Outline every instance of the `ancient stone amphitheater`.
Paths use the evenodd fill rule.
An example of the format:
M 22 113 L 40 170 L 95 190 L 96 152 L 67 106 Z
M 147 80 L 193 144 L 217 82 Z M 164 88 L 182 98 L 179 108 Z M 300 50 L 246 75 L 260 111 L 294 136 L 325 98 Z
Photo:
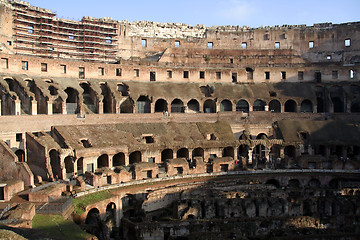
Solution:
M 290 25 L 254 28 L 231 26 L 208 27 L 171 23 L 115 21 L 110 18 L 85 17 L 80 21 L 57 18 L 55 13 L 17 0 L 0 0 L 0 225 L 14 231 L 32 227 L 35 215 L 60 215 L 75 222 L 94 239 L 281 239 L 360 239 L 360 22 L 338 24 Z M 69 239 L 52 236 L 56 239 Z

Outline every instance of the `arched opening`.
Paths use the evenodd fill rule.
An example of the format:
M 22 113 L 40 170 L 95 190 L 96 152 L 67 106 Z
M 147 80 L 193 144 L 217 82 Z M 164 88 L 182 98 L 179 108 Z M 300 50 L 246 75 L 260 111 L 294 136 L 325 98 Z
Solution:
M 48 88 L 48 89 L 50 93 L 50 95 L 54 96 L 57 95 L 58 95 L 58 91 L 57 88 L 53 87 L 55 86 L 50 85 Z
M 284 154 L 290 158 L 291 159 L 295 159 L 296 155 L 296 150 L 295 146 L 289 145 L 290 146 L 286 146 L 284 149 Z
M 360 100 L 356 100 L 352 102 L 351 105 L 351 112 L 354 113 L 360 113 Z
M 83 89 L 84 90 L 82 96 L 83 94 L 83 101 L 84 105 L 86 105 L 88 109 L 92 111 L 94 113 L 98 113 L 97 107 L 96 104 L 98 100 L 95 91 L 91 88 L 89 83 L 82 82 L 84 83 L 80 83 L 80 85 Z
M 74 174 L 74 166 L 73 157 L 69 156 L 68 156 L 64 159 L 66 174 L 66 178 L 69 178 L 73 176 Z
M 169 149 L 166 149 L 162 151 L 161 154 L 161 162 L 164 162 L 169 159 L 173 159 L 173 150 Z
M 188 159 L 189 157 L 189 152 L 187 148 L 182 148 L 178 150 L 177 153 L 177 158 L 184 158 Z
M 49 153 L 50 159 L 50 163 L 53 176 L 53 178 L 57 179 L 61 179 L 62 178 L 62 174 L 60 162 L 60 156 L 59 152 L 54 149 L 52 149 Z
M 258 99 L 254 102 L 253 107 L 253 111 L 265 111 L 265 108 L 266 104 L 263 100 L 259 99 Z
M 25 154 L 24 150 L 20 149 L 19 149 L 15 151 L 15 153 L 19 162 L 25 162 Z
M 183 113 L 185 112 L 185 108 L 183 102 L 179 99 L 174 99 L 171 104 L 171 112 L 174 113 Z
M 270 156 L 269 156 L 271 160 L 271 162 L 273 162 L 275 164 L 276 159 L 280 158 L 280 147 L 281 149 L 280 145 L 273 145 L 270 149 Z
M 198 113 L 200 110 L 199 103 L 197 100 L 193 99 L 192 99 L 188 102 L 187 106 L 189 114 L 190 113 Z
M 206 100 L 204 103 L 203 112 L 206 113 L 216 113 L 216 105 L 214 100 L 210 99 Z
M 308 182 L 308 186 L 311 188 L 319 188 L 321 185 L 320 181 L 317 179 L 314 178 L 312 179 Z
M 77 175 L 79 175 L 83 174 L 83 157 L 82 157 L 78 159 L 77 162 Z
M 136 104 L 137 109 L 137 113 L 150 113 L 150 101 L 148 97 L 146 96 L 140 96 L 137 101 Z
M 264 145 L 260 144 L 259 144 L 255 146 L 253 150 L 253 160 L 258 167 L 265 167 L 266 161 L 267 163 L 266 155 L 267 149 Z
M 102 92 L 103 98 L 102 103 L 103 101 L 103 113 L 113 113 L 113 99 L 110 88 L 109 88 L 107 84 L 102 83 L 100 86 Z
M 67 114 L 75 114 L 79 113 L 78 105 L 79 101 L 78 91 L 72 88 L 69 87 L 65 89 L 66 94 L 68 95 L 66 101 L 66 106 Z
M 301 106 L 301 112 L 313 112 L 313 106 L 311 101 L 307 99 L 306 99 L 302 101 Z
M 113 229 L 116 225 L 116 204 L 112 202 L 108 204 L 106 208 L 106 212 L 104 222 L 105 222 L 107 227 L 108 227 L 110 231 L 110 235 L 112 235 Z
M 134 107 L 133 101 L 129 98 L 127 98 L 120 106 L 120 113 L 133 113 Z
M 139 151 L 134 151 L 136 152 L 132 152 L 129 156 L 129 164 L 140 163 L 141 161 L 142 155 L 141 157 L 141 152 Z
M 236 105 L 236 111 L 241 111 L 247 113 L 249 112 L 249 103 L 245 100 L 239 100 Z
M 281 104 L 278 100 L 274 99 L 270 101 L 269 104 L 269 111 L 274 112 L 281 112 Z
M 97 168 L 109 167 L 109 158 L 107 154 L 105 154 L 101 155 L 99 158 L 98 156 L 97 163 Z
M 168 111 L 168 108 L 166 100 L 162 99 L 158 99 L 155 103 L 155 112 L 164 112 Z
M 288 99 L 285 103 L 285 107 L 284 105 L 285 108 L 284 111 L 287 112 L 297 112 L 297 105 L 295 101 L 291 99 L 289 101 Z
M 220 107 L 220 111 L 232 111 L 232 103 L 228 100 L 223 100 L 221 103 Z
M 288 187 L 293 188 L 300 188 L 301 186 L 300 181 L 297 179 L 290 179 L 288 183 Z
M 91 225 L 95 225 L 96 226 L 100 220 L 100 213 L 98 209 L 97 208 L 93 208 L 88 212 L 85 222 L 85 224 Z
M 317 112 L 320 113 L 325 112 L 325 103 L 324 98 L 325 94 L 324 92 L 324 88 L 323 88 L 319 86 L 317 86 L 315 90 L 317 106 Z
M 52 110 L 53 114 L 61 114 L 63 113 L 62 102 L 63 102 L 61 98 L 59 96 L 57 99 L 53 101 L 52 106 Z
M 234 160 L 234 148 L 232 147 L 225 147 L 222 152 L 222 156 L 225 157 L 232 157 Z
M 118 153 L 113 156 L 113 165 L 114 167 L 119 166 L 125 166 L 125 154 L 121 152 Z
M 192 151 L 192 155 L 193 159 L 195 157 L 200 157 L 204 158 L 204 149 L 202 148 L 196 148 Z
M 266 134 L 264 133 L 259 133 L 256 137 L 256 139 L 267 139 L 268 138 Z
M 336 113 L 340 113 L 344 112 L 344 104 L 339 97 L 335 97 L 331 98 L 331 100 L 333 104 L 333 112 Z
M 239 157 L 243 157 L 247 159 L 248 159 L 248 155 L 249 147 L 250 146 L 246 145 L 242 144 L 244 145 L 240 145 L 238 150 L 239 154 Z
M 280 184 L 279 181 L 278 181 L 275 179 L 271 179 L 267 180 L 265 184 L 268 185 L 272 185 L 276 187 L 276 188 L 280 188 Z

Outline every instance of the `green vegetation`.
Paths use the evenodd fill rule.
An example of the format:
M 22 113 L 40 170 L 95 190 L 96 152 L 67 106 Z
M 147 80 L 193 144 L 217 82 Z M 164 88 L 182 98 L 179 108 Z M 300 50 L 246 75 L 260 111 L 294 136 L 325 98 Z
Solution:
M 88 239 L 93 236 L 81 230 L 81 228 L 73 222 L 69 220 L 65 220 L 62 216 L 58 215 L 41 215 L 37 214 L 33 219 L 32 224 L 33 230 L 41 232 L 46 237 L 53 239 L 64 239 L 71 240 L 84 239 Z
M 109 191 L 105 190 L 107 191 L 102 191 L 76 198 L 73 199 L 74 208 L 74 212 L 79 215 L 85 212 L 85 210 L 86 206 L 102 201 L 109 198 L 113 197 L 113 194 Z

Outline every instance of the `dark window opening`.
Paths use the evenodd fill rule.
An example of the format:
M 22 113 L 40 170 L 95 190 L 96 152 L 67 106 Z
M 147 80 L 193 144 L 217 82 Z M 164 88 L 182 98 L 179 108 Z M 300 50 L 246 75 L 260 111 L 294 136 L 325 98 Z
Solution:
M 80 79 L 84 79 L 85 77 L 85 68 L 83 67 L 79 67 L 79 77 Z
M 321 83 L 321 72 L 315 72 L 315 80 L 317 83 Z
M 184 71 L 183 74 L 183 78 L 189 78 L 189 71 Z
M 167 73 L 168 78 L 172 78 L 172 71 L 170 70 L 168 70 Z
M 156 81 L 156 73 L 153 71 L 151 71 L 150 74 L 150 81 Z
M 104 75 L 104 68 L 100 67 L 98 69 L 98 74 L 102 76 Z
M 41 63 L 41 71 L 43 72 L 47 72 L 47 64 L 45 63 Z
M 221 79 L 221 72 L 216 72 L 216 79 Z
M 277 96 L 276 92 L 272 91 L 269 92 L 270 97 L 276 97 Z
M 86 139 L 82 139 L 81 142 L 83 144 L 84 148 L 88 148 L 92 147 L 92 146 L 88 140 Z
M 142 138 L 146 140 L 144 141 L 147 143 L 154 143 L 155 141 L 154 142 L 154 137 L 152 136 L 146 136 Z
M 268 34 L 264 34 L 264 40 L 270 40 L 270 35 Z
M 205 77 L 205 72 L 204 71 L 200 71 L 200 79 L 204 79 Z
M 12 45 L 12 42 L 11 41 L 7 41 L 7 45 L 10 46 Z
M 24 70 L 28 70 L 28 61 L 22 61 L 22 69 Z
M 121 68 L 117 68 L 116 71 L 116 76 L 122 76 L 122 69 Z
M 147 172 L 146 170 L 146 174 L 147 178 L 152 178 L 152 170 L 148 170 Z
M 332 79 L 337 79 L 338 77 L 338 71 L 337 70 L 333 70 L 332 73 Z
M 16 136 L 16 142 L 21 142 L 22 140 L 22 133 L 17 133 Z
M 221 164 L 220 167 L 221 172 L 228 172 L 228 164 Z
M 232 82 L 237 82 L 237 73 L 232 73 Z
M 265 74 L 265 79 L 268 80 L 270 79 L 270 72 L 266 71 Z
M 181 167 L 175 167 L 176 173 L 180 175 L 183 174 L 183 168 Z
M 253 78 L 253 71 L 255 71 L 251 68 L 246 68 L 247 78 L 247 79 L 252 80 Z
M 304 72 L 302 71 L 298 71 L 298 80 L 303 80 L 304 78 Z
M 231 65 L 232 64 L 234 63 L 234 62 L 232 58 L 230 60 Z
M 139 69 L 134 69 L 134 77 L 139 77 Z
M 286 39 L 286 34 L 284 33 L 280 35 L 280 39 Z
M 62 73 L 66 74 L 66 65 L 60 65 L 61 69 L 62 69 Z
M 287 72 L 283 71 L 281 73 L 281 80 L 285 80 L 286 78 L 286 73 Z

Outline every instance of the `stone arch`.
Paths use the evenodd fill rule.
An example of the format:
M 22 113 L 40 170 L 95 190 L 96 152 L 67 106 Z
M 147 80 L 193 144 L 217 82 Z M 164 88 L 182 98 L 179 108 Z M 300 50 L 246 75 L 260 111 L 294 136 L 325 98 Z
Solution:
M 232 111 L 232 105 L 231 101 L 230 101 L 226 99 L 222 101 L 220 105 L 220 111 Z
M 249 103 L 245 100 L 241 99 L 243 100 L 239 100 L 236 105 L 236 111 L 241 111 L 247 113 L 249 112 Z
M 171 103 L 171 112 L 174 113 L 184 113 L 185 111 L 185 109 L 183 101 L 179 99 L 174 99 Z
M 18 162 L 24 162 L 26 161 L 25 157 L 25 153 L 24 150 L 20 149 L 19 149 L 15 151 L 16 157 L 17 155 Z
M 313 179 L 309 180 L 308 185 L 310 188 L 318 188 L 322 185 L 321 184 L 319 180 L 315 178 L 311 178 Z
M 313 112 L 313 106 L 312 102 L 308 99 L 306 99 L 302 101 L 301 106 L 301 112 Z
M 65 89 L 65 93 L 67 94 L 66 102 L 66 106 L 67 114 L 75 114 L 79 113 L 79 95 L 78 91 L 73 88 L 69 87 Z
M 281 112 L 281 105 L 280 101 L 279 101 L 275 99 L 274 99 L 270 101 L 269 104 L 269 111 L 274 112 Z
M 67 156 L 64 160 L 65 167 L 66 173 L 66 178 L 69 178 L 74 175 L 74 166 L 73 157 L 71 156 Z
M 120 166 L 125 166 L 125 154 L 122 152 L 120 152 L 116 154 L 113 157 L 113 167 Z
M 186 148 L 182 148 L 178 150 L 177 153 L 177 158 L 187 158 L 188 160 L 189 156 L 189 150 Z
M 93 209 L 89 210 L 87 216 L 85 220 L 85 224 L 92 225 L 96 226 L 100 220 L 100 211 L 96 208 L 91 208 Z
M 192 151 L 192 155 L 193 159 L 195 157 L 200 157 L 204 158 L 204 149 L 199 147 L 200 148 L 196 148 Z
M 83 89 L 84 90 L 82 94 L 83 96 L 83 101 L 84 105 L 86 105 L 88 109 L 94 113 L 98 113 L 97 104 L 98 101 L 97 94 L 90 86 L 91 85 L 87 82 L 83 82 L 79 84 Z
M 158 99 L 155 103 L 155 112 L 163 112 L 168 111 L 168 104 L 166 100 L 162 99 Z
M 280 188 L 281 185 L 280 184 L 278 180 L 274 179 L 268 179 L 265 184 L 268 185 L 272 185 L 276 187 L 276 188 Z
M 132 164 L 142 162 L 142 155 L 140 151 L 136 151 L 132 152 L 129 156 L 129 164 Z
M 199 102 L 195 99 L 191 99 L 187 104 L 188 112 L 191 113 L 198 113 L 200 110 Z
M 267 139 L 268 138 L 266 134 L 264 133 L 259 133 L 256 137 L 256 139 Z
M 60 155 L 58 151 L 54 149 L 53 149 L 49 151 L 50 163 L 53 176 L 53 178 L 57 179 L 61 179 L 62 177 L 61 165 L 60 160 Z
M 234 148 L 230 146 L 223 148 L 222 152 L 222 156 L 225 157 L 232 157 L 234 160 Z
M 260 143 L 253 148 L 253 160 L 259 164 L 259 165 L 263 165 L 265 164 L 267 159 L 266 158 L 266 151 L 268 151 L 266 147 Z
M 133 113 L 134 109 L 134 104 L 132 99 L 131 98 L 127 98 L 124 102 L 122 102 L 120 106 L 120 111 L 118 112 L 123 113 Z
M 56 98 L 53 102 L 52 106 L 52 110 L 53 114 L 61 114 L 63 113 L 63 109 L 62 105 L 63 101 L 61 98 L 62 97 L 60 97 Z
M 103 105 L 103 113 L 113 113 L 114 111 L 113 97 L 111 91 L 109 87 L 106 83 L 101 83 L 100 85 L 101 91 L 102 97 L 103 95 L 103 101 L 102 99 Z
M 106 210 L 105 217 L 104 221 L 108 227 L 110 226 L 112 228 L 116 226 L 116 204 L 114 202 L 110 202 L 106 207 Z
M 161 162 L 164 162 L 168 159 L 173 159 L 173 150 L 171 149 L 164 149 L 161 153 Z
M 253 107 L 253 111 L 265 111 L 266 102 L 260 99 L 258 99 L 254 101 Z
M 301 188 L 301 185 L 299 180 L 297 179 L 291 179 L 288 181 L 288 185 L 287 186 L 291 188 Z
M 205 113 L 216 113 L 216 104 L 214 100 L 210 99 L 209 99 L 204 102 L 203 111 Z
M 149 98 L 146 96 L 140 96 L 136 102 L 137 113 L 150 113 L 151 105 L 150 107 L 150 102 L 151 102 Z
M 335 113 L 339 113 L 344 112 L 345 108 L 344 107 L 344 92 L 341 86 L 339 86 L 335 85 L 337 86 L 332 86 L 329 91 L 330 91 L 330 97 L 333 104 L 333 112 Z
M 297 105 L 295 101 L 291 99 L 290 99 L 286 101 L 284 105 L 284 111 L 287 112 L 297 112 Z
M 333 112 L 336 113 L 340 113 L 344 112 L 344 104 L 339 97 L 335 97 L 331 98 L 331 100 L 333 104 Z
M 109 167 L 109 156 L 107 154 L 103 154 L 97 158 L 97 168 Z
M 289 145 L 285 147 L 284 150 L 284 154 L 290 158 L 291 159 L 295 159 L 296 155 L 296 150 L 295 146 L 291 145 Z

